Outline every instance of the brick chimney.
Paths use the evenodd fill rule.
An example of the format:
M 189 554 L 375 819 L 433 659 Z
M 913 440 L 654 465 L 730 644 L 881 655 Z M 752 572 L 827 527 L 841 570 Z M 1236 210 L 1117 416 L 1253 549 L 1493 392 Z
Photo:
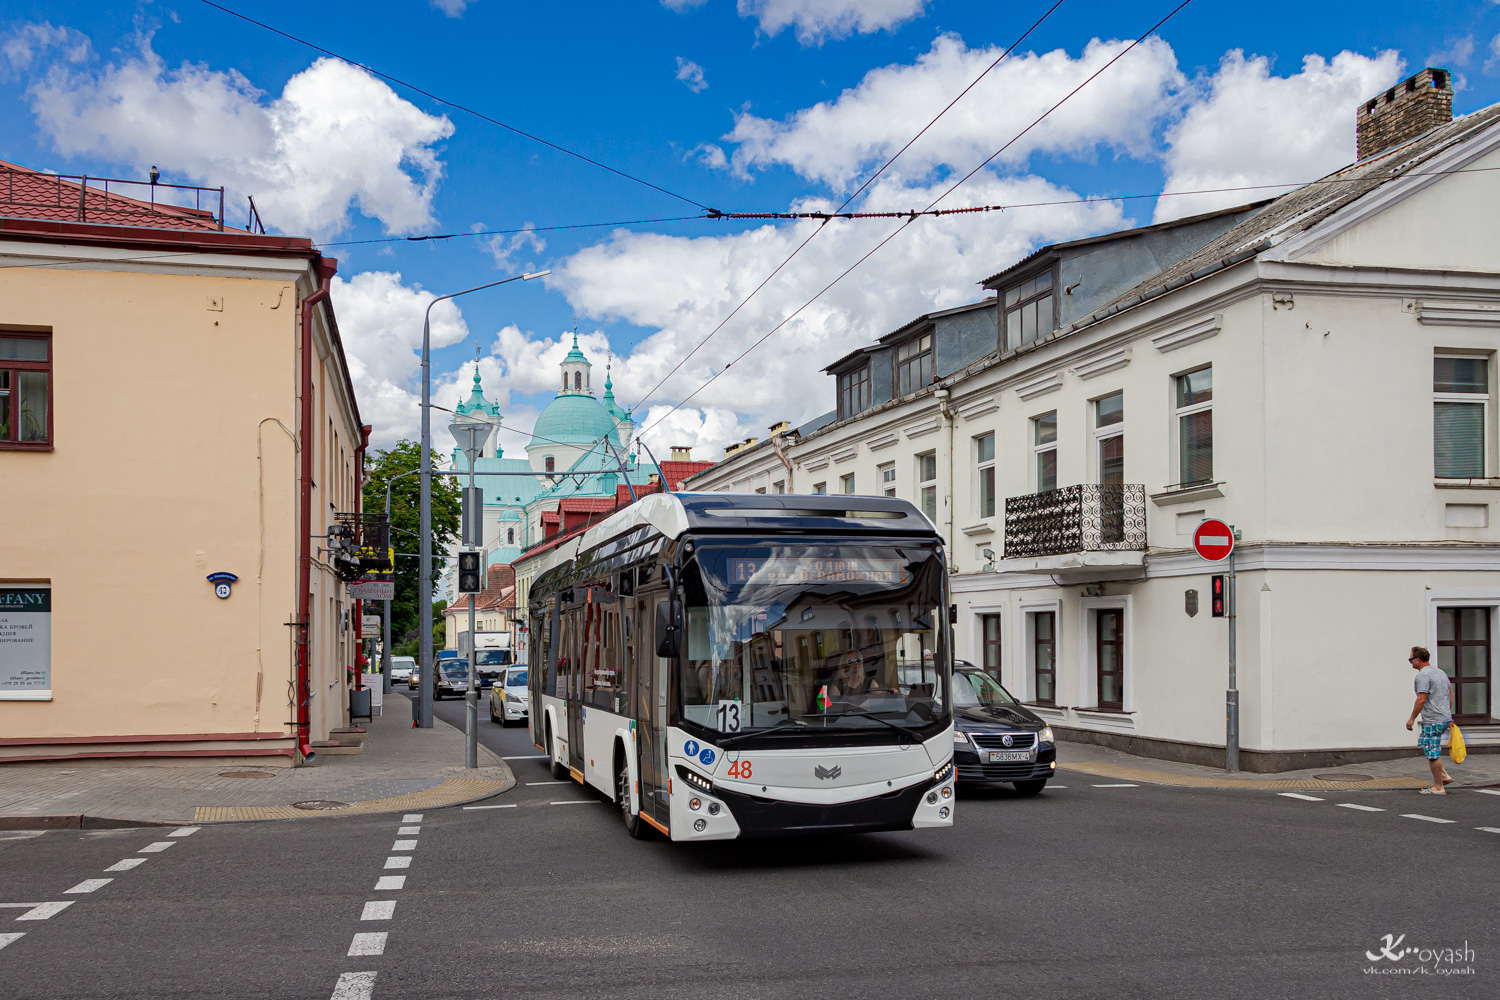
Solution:
M 691 461 L 691 446 L 671 446 L 670 451 L 671 455 L 670 461 Z
M 1451 74 L 1447 70 L 1429 67 L 1403 81 L 1384 93 L 1360 105 L 1356 112 L 1357 158 L 1361 160 L 1376 155 L 1451 121 L 1453 95 Z

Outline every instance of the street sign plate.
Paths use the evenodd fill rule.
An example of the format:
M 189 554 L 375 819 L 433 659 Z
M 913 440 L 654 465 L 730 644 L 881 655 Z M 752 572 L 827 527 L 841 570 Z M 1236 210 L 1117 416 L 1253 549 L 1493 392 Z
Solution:
M 380 638 L 382 629 L 382 620 L 381 616 L 375 615 L 362 615 L 361 638 Z
M 1209 518 L 1200 523 L 1193 536 L 1193 546 L 1198 555 L 1208 561 L 1217 562 L 1228 558 L 1234 548 L 1233 529 L 1221 520 Z
M 352 599 L 369 600 L 393 600 L 395 592 L 395 582 L 388 580 L 384 581 L 360 579 L 350 583 L 350 595 Z

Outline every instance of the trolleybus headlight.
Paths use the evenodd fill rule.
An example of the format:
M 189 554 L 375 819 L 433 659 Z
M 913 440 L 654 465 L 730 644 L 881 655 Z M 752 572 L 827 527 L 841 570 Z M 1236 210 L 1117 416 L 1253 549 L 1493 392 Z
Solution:
M 712 791 L 712 781 L 695 771 L 678 764 L 677 771 L 680 777 L 692 787 L 699 791 L 707 793 Z
M 1041 732 L 1039 736 L 1039 743 L 1051 743 L 1055 742 L 1053 731 L 1050 726 L 1046 726 Z
M 940 819 L 947 819 L 950 815 L 950 810 L 946 805 L 939 810 L 939 815 Z
M 935 792 L 929 792 L 926 797 L 927 802 L 930 804 L 936 804 L 938 800 L 938 794 Z
M 700 818 L 696 820 L 693 825 L 696 832 L 703 832 L 706 828 L 706 820 Z
M 941 797 L 944 799 L 950 799 L 954 793 L 951 785 L 945 785 L 941 790 Z
M 934 773 L 933 778 L 933 783 L 940 783 L 948 778 L 953 774 L 954 766 L 952 759 Z
M 695 797 L 689 800 L 688 807 L 693 811 L 698 811 L 701 806 L 701 802 L 699 798 Z
M 710 816 L 716 816 L 719 814 L 721 807 L 719 803 L 715 802 L 710 802 L 707 810 Z

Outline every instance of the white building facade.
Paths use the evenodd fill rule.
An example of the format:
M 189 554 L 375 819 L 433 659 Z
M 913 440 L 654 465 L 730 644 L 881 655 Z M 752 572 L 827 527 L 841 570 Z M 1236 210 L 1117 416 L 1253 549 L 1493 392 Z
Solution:
M 903 496 L 928 512 L 949 543 L 958 656 L 984 667 L 1069 738 L 1198 763 L 1224 763 L 1228 622 L 1211 616 L 1210 575 L 1225 571 L 1191 551 L 1192 531 L 1209 516 L 1238 529 L 1238 691 L 1242 769 L 1270 772 L 1413 753 L 1404 725 L 1412 700 L 1408 648 L 1423 644 L 1454 679 L 1455 708 L 1472 746 L 1500 745 L 1495 629 L 1500 625 L 1500 447 L 1500 369 L 1500 170 L 1500 105 L 1403 140 L 1318 183 L 1237 213 L 1045 248 L 986 281 L 994 340 L 985 356 L 921 369 L 922 336 L 941 337 L 941 313 L 881 339 L 892 365 L 840 358 L 837 420 L 809 433 L 781 439 L 789 470 L 769 442 L 741 450 L 688 483 L 701 491 L 786 480 L 789 491 Z M 1111 288 L 1085 316 L 1068 299 Z M 1447 85 L 1429 69 L 1414 79 L 1427 88 Z M 884 401 L 864 383 L 892 379 Z M 900 382 L 900 366 L 929 378 Z

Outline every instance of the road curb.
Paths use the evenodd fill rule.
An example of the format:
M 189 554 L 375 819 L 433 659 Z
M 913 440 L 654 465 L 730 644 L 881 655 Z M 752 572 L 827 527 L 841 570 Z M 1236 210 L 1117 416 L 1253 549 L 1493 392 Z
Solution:
M 11 830 L 18 831 L 62 829 L 115 829 L 145 827 L 172 827 L 189 825 L 183 821 L 135 819 L 97 816 L 86 814 L 14 814 L 0 816 L 0 831 Z
M 258 806 L 198 806 L 192 822 L 196 824 L 277 820 L 333 819 L 337 818 L 457 807 L 495 797 L 516 787 L 517 781 L 506 767 L 508 776 L 502 779 L 449 778 L 426 790 L 402 795 L 353 802 L 342 808 L 323 810 L 303 810 L 290 805 Z

